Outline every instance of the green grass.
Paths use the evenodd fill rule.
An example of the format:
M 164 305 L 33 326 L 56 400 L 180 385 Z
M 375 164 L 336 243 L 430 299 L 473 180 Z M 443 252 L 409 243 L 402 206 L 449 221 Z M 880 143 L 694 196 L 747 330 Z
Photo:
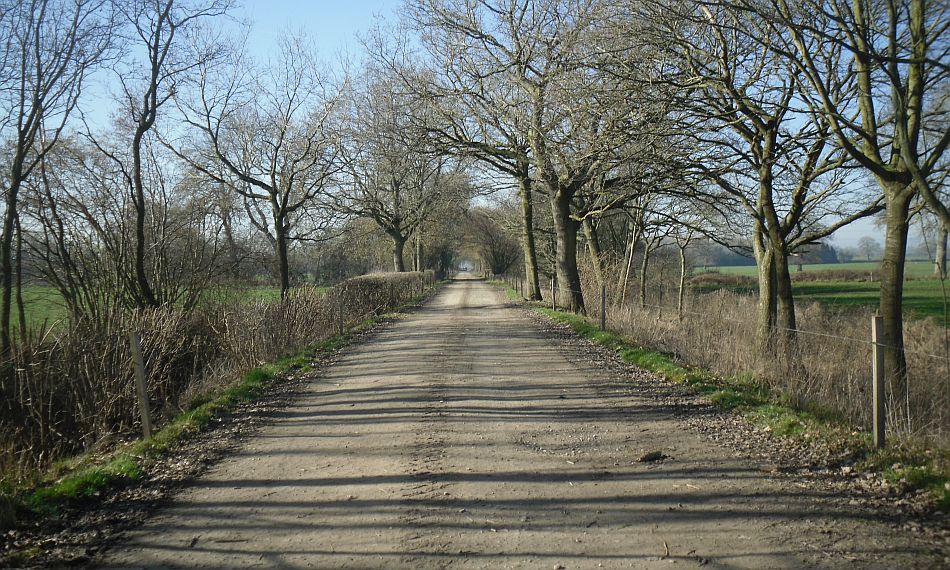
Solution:
M 871 262 L 852 262 L 832 264 L 806 264 L 802 266 L 804 272 L 816 272 L 834 270 L 867 271 L 877 271 L 881 267 L 879 262 Z M 907 261 L 905 269 L 905 277 L 912 279 L 933 278 L 933 264 L 928 261 Z M 747 266 L 709 266 L 705 268 L 700 267 L 695 270 L 698 272 L 716 272 L 754 277 L 758 274 L 754 264 Z M 794 276 L 797 266 L 793 263 L 790 268 Z
M 879 304 L 880 294 L 880 287 L 879 283 L 859 282 L 808 281 L 810 282 L 793 282 L 793 291 L 796 300 L 809 300 L 828 304 L 859 307 L 875 307 Z M 937 279 L 905 281 L 904 286 L 903 305 L 905 314 L 918 317 L 933 317 L 944 322 L 945 326 L 950 326 L 950 314 L 945 313 L 943 284 Z M 725 287 L 738 293 L 757 294 L 757 285 L 745 285 Z M 723 287 L 717 286 L 705 286 L 697 289 L 704 291 L 711 291 Z M 950 303 L 950 281 L 947 286 L 948 303 Z
M 211 300 L 230 302 L 253 303 L 262 302 L 276 302 L 280 300 L 280 291 L 279 287 L 267 286 L 250 286 L 246 287 L 232 287 L 212 289 L 206 293 L 205 298 Z M 332 287 L 316 287 L 319 293 L 325 295 Z
M 929 270 L 931 266 L 928 262 L 913 262 L 908 265 L 914 268 L 913 273 L 909 271 L 909 277 L 915 277 L 904 281 L 903 305 L 906 314 L 918 317 L 933 317 L 946 326 L 950 326 L 950 315 L 945 310 L 944 286 L 946 287 L 947 301 L 950 305 L 950 282 L 942 282 L 923 272 L 923 268 Z M 793 290 L 796 300 L 810 300 L 833 305 L 873 307 L 879 305 L 880 293 L 880 284 L 876 282 L 844 281 L 795 281 L 793 276 Z M 717 268 L 723 273 L 756 276 L 755 268 L 737 267 Z M 724 287 L 731 290 L 740 293 L 757 294 L 757 286 L 754 284 Z M 854 269 L 854 266 L 867 264 L 808 265 L 812 268 L 828 268 Z M 697 288 L 701 291 L 712 291 L 723 287 L 716 285 L 705 285 Z
M 150 463 L 175 450 L 186 440 L 205 429 L 214 419 L 226 415 L 239 405 L 259 399 L 267 389 L 279 382 L 290 372 L 306 373 L 311 370 L 313 359 L 336 350 L 349 342 L 354 335 L 370 328 L 388 316 L 382 316 L 366 320 L 340 335 L 328 338 L 295 355 L 250 370 L 232 385 L 217 393 L 197 397 L 178 415 L 149 438 L 136 441 L 121 447 L 104 456 L 98 456 L 91 453 L 59 461 L 43 474 L 37 474 L 33 481 L 16 486 L 0 477 L 0 529 L 12 526 L 16 518 L 31 517 L 56 517 L 64 505 L 79 503 L 141 478 Z M 445 282 L 439 282 L 434 288 L 441 287 Z M 417 299 L 407 304 L 412 305 Z
M 37 330 L 45 326 L 51 326 L 64 320 L 67 316 L 64 302 L 61 295 L 55 288 L 47 286 L 28 286 L 23 288 L 24 308 L 28 327 L 32 330 Z M 213 289 L 206 293 L 206 299 L 223 302 L 254 303 L 262 301 L 267 302 L 277 302 L 280 298 L 280 291 L 278 287 L 264 286 L 251 286 L 247 287 L 233 287 Z M 330 287 L 318 287 L 319 291 L 324 294 L 329 291 Z
M 23 288 L 24 310 L 28 328 L 34 330 L 51 325 L 66 318 L 66 310 L 62 297 L 55 288 L 47 286 L 28 286 Z
M 811 300 L 838 305 L 863 306 L 877 306 L 880 298 L 879 284 L 863 282 L 802 282 L 793 285 L 793 290 L 797 299 Z M 903 305 L 905 312 L 918 316 L 930 316 L 944 321 L 945 326 L 950 326 L 950 315 L 945 314 L 944 291 L 941 281 L 934 279 L 927 280 L 911 280 L 904 283 Z M 947 294 L 950 298 L 950 283 L 946 283 Z
M 819 440 L 831 448 L 853 458 L 859 469 L 879 473 L 892 484 L 905 490 L 926 489 L 932 494 L 938 508 L 950 512 L 950 452 L 917 448 L 904 441 L 883 450 L 873 449 L 869 434 L 856 431 L 830 412 L 816 407 L 797 408 L 783 395 L 769 391 L 751 377 L 721 378 L 704 370 L 684 365 L 669 355 L 629 343 L 615 332 L 601 330 L 584 317 L 534 305 L 536 311 L 554 320 L 570 325 L 576 333 L 616 352 L 626 362 L 659 374 L 674 382 L 683 383 L 704 394 L 720 408 L 739 412 L 754 424 L 773 436 Z

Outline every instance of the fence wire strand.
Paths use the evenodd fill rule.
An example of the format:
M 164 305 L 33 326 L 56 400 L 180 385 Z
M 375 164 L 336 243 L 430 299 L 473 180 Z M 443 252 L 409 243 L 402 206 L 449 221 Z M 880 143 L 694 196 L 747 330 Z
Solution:
M 779 327 L 774 327 L 774 331 L 791 332 L 808 336 L 827 338 L 872 346 L 876 345 L 886 349 L 902 350 L 907 354 L 911 354 L 950 363 L 950 355 L 943 356 L 921 351 L 917 351 L 882 343 L 876 343 L 872 340 L 824 333 L 795 328 Z M 708 314 L 669 306 L 634 302 L 629 304 L 627 308 L 634 308 L 638 306 L 642 308 L 648 307 L 688 315 L 706 317 Z M 718 321 L 742 324 L 741 320 L 724 318 L 720 316 Z M 584 292 L 569 288 L 565 288 L 554 285 L 558 290 L 573 293 Z M 617 308 L 625 308 L 616 303 L 611 306 Z

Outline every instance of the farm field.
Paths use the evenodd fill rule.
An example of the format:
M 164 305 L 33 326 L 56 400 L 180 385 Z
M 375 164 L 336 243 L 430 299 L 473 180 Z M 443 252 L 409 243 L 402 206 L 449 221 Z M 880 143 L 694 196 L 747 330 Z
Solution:
M 940 280 L 932 278 L 932 263 L 924 261 L 908 262 L 907 277 L 904 284 L 904 301 L 905 313 L 916 316 L 930 316 L 950 327 L 950 320 L 945 311 L 945 284 L 946 288 L 947 301 L 950 302 L 950 282 L 942 284 Z M 797 281 L 793 272 L 793 286 L 796 299 L 817 301 L 830 304 L 856 306 L 876 306 L 879 301 L 879 283 L 868 281 Z M 856 263 L 804 265 L 804 272 L 816 272 L 824 270 L 833 270 L 870 271 L 878 267 L 876 262 L 856 262 Z M 707 273 L 713 270 L 730 275 L 739 275 L 755 278 L 755 267 L 739 266 L 707 268 Z M 758 289 L 754 283 L 725 286 L 731 290 L 753 294 Z M 723 288 L 723 285 L 704 284 L 699 289 L 705 291 Z
M 854 262 L 831 264 L 804 264 L 802 268 L 803 272 L 816 272 L 834 270 L 867 271 L 875 271 L 881 266 L 879 262 L 874 261 L 870 262 Z M 906 263 L 905 276 L 910 279 L 929 278 L 933 277 L 933 264 L 929 261 L 910 261 Z M 696 269 L 696 273 L 709 272 L 717 272 L 738 275 L 756 276 L 756 268 L 753 264 L 749 266 L 709 266 L 705 268 L 700 267 Z M 796 272 L 796 266 L 792 265 L 792 272 L 793 280 Z
M 23 294 L 26 319 L 28 328 L 32 330 L 40 329 L 46 326 L 53 325 L 66 317 L 66 311 L 62 298 L 57 290 L 53 287 L 35 285 L 24 287 Z M 269 302 L 274 302 L 278 300 L 280 295 L 279 288 L 270 286 L 251 286 L 246 288 L 232 287 L 213 290 L 208 293 L 208 299 L 229 302 L 238 302 L 255 303 L 260 301 Z M 320 287 L 320 291 L 325 293 L 330 287 Z

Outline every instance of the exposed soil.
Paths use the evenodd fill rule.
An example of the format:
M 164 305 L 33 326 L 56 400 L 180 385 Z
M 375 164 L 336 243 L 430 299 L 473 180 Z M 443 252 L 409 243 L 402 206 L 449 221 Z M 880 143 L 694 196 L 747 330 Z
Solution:
M 229 435 L 202 459 L 186 452 L 177 459 L 188 463 L 218 461 L 167 502 L 161 499 L 175 484 L 167 484 L 152 502 L 128 498 L 132 516 L 125 524 L 71 525 L 59 539 L 80 563 L 109 568 L 212 568 L 235 567 L 332 568 L 399 568 L 490 567 L 566 568 L 703 566 L 713 568 L 796 568 L 800 567 L 919 568 L 950 567 L 950 535 L 944 518 L 914 512 L 912 499 L 893 497 L 873 479 L 853 474 L 816 448 L 769 437 L 735 416 L 721 413 L 687 390 L 617 362 L 615 357 L 553 324 L 507 304 L 498 290 L 478 281 L 456 281 L 410 317 L 394 322 L 346 353 L 317 377 L 302 381 L 293 397 L 277 396 L 221 432 L 255 432 L 238 446 Z M 118 540 L 108 535 L 131 524 L 137 526 Z M 115 514 L 123 511 L 122 498 L 113 500 Z M 85 540 L 91 550 L 76 553 Z M 158 505 L 154 517 L 143 514 Z

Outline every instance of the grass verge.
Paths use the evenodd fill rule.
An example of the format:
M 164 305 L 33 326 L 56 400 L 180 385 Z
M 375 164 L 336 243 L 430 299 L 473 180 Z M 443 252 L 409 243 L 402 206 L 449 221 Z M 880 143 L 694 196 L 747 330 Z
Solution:
M 771 391 L 750 377 L 722 378 L 702 369 L 686 366 L 671 355 L 631 344 L 620 335 L 609 330 L 603 331 L 585 317 L 544 307 L 539 303 L 530 303 L 535 311 L 555 321 L 569 325 L 577 334 L 613 351 L 625 362 L 661 375 L 672 381 L 685 384 L 705 395 L 715 404 L 725 410 L 735 410 L 771 436 L 804 439 L 820 442 L 844 457 L 848 457 L 857 469 L 880 474 L 900 491 L 927 490 L 934 499 L 936 508 L 950 512 L 950 453 L 944 450 L 925 449 L 908 442 L 897 442 L 882 450 L 873 448 L 869 434 L 856 430 L 825 410 L 798 406 L 783 395 Z M 503 282 L 493 284 L 505 287 L 509 298 L 523 300 L 519 294 Z
M 13 528 L 18 520 L 56 517 L 65 506 L 78 505 L 142 478 L 150 465 L 173 451 L 190 438 L 206 429 L 211 423 L 233 411 L 240 405 L 258 400 L 271 388 L 287 378 L 288 373 L 306 373 L 311 371 L 315 360 L 348 344 L 355 335 L 371 328 L 383 320 L 419 302 L 445 283 L 441 282 L 427 292 L 390 314 L 368 319 L 340 335 L 333 336 L 311 346 L 299 353 L 255 368 L 244 374 L 238 381 L 217 393 L 196 398 L 178 415 L 149 438 L 126 444 L 104 455 L 89 453 L 59 462 L 28 484 L 0 483 L 0 529 Z

